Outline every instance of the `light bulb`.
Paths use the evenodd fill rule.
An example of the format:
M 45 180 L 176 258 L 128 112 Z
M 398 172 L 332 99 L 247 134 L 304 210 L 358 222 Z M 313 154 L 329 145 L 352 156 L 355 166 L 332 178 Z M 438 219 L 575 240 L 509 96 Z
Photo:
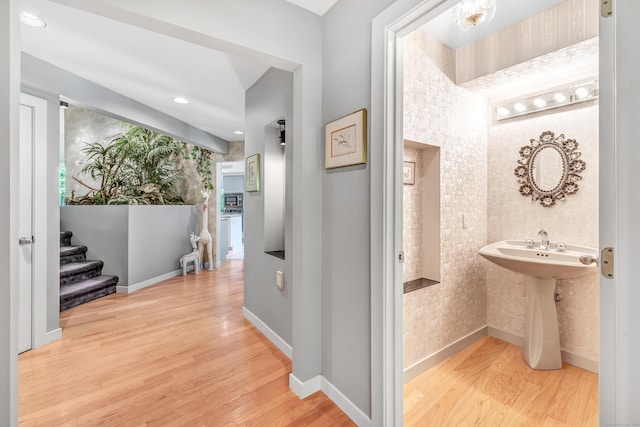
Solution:
M 510 110 L 504 107 L 499 107 L 497 110 L 498 117 L 499 116 L 504 117 L 510 114 Z
M 514 106 L 514 110 L 515 110 L 518 112 L 523 112 L 527 110 L 527 108 L 524 104 L 520 103 L 516 103 Z
M 559 103 L 565 102 L 566 101 L 566 97 L 563 93 L 559 92 L 554 95 L 554 100 Z
M 536 98 L 533 102 L 535 106 L 539 108 L 543 108 L 546 104 L 546 101 L 540 98 Z
M 575 95 L 580 99 L 584 99 L 589 95 L 589 91 L 585 88 L 584 87 L 580 87 L 575 90 Z

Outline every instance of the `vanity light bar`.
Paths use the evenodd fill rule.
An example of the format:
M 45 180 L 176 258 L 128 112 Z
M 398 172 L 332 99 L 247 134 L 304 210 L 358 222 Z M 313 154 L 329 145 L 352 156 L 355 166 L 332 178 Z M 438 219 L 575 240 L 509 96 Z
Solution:
M 598 83 L 598 79 L 591 79 L 546 92 L 542 94 L 538 94 L 522 99 L 511 100 L 497 104 L 494 109 L 495 117 L 498 121 L 533 113 L 593 100 L 598 98 L 599 94 Z

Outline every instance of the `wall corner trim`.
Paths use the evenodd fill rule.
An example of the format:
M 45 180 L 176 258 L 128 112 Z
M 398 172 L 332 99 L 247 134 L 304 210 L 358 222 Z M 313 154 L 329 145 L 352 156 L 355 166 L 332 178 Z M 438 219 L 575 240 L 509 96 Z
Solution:
M 367 427 L 372 426 L 372 422 L 370 418 L 329 381 L 321 375 L 319 375 L 305 382 L 300 381 L 292 372 L 289 376 L 289 385 L 292 391 L 299 397 L 303 399 L 316 392 L 321 391 L 355 423 L 360 427 Z
M 322 376 L 317 376 L 309 380 L 304 382 L 300 380 L 292 373 L 290 373 L 289 378 L 289 387 L 299 398 L 303 399 L 321 390 L 321 383 Z
M 62 330 L 61 328 L 57 328 L 52 330 L 45 333 L 44 337 L 40 340 L 35 341 L 34 344 L 33 349 L 38 348 L 45 345 L 62 338 Z
M 120 285 L 116 286 L 116 292 L 119 293 L 129 294 L 139 290 L 153 285 L 159 282 L 175 277 L 182 274 L 182 269 L 178 269 L 173 271 L 172 271 L 143 281 L 132 285 Z
M 292 359 L 293 353 L 292 347 L 277 334 L 267 325 L 249 310 L 245 307 L 243 307 L 243 316 L 251 323 L 264 335 L 281 351 L 290 359 Z

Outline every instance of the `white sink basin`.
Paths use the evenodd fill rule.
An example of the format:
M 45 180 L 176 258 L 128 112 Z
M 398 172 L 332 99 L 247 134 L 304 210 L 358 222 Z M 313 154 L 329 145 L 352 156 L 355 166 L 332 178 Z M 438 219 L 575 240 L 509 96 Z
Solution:
M 580 262 L 580 256 L 597 258 L 597 249 L 578 245 L 566 245 L 566 251 L 559 252 L 555 243 L 551 244 L 548 250 L 537 249 L 539 242 L 532 248 L 528 248 L 525 241 L 507 240 L 490 244 L 482 248 L 479 252 L 481 256 L 502 267 L 528 276 L 527 287 L 528 298 L 523 353 L 524 359 L 532 369 L 562 369 L 562 364 L 556 306 L 554 298 L 557 279 L 566 279 L 582 276 L 597 270 L 596 263 L 585 265 Z
M 550 244 L 550 250 L 541 250 L 536 247 L 528 249 L 524 240 L 505 240 L 490 244 L 479 250 L 480 255 L 492 262 L 506 269 L 531 276 L 541 278 L 565 279 L 583 276 L 597 270 L 595 264 L 585 265 L 580 262 L 579 257 L 585 255 L 597 257 L 597 248 L 567 244 L 565 253 L 557 251 L 555 243 Z

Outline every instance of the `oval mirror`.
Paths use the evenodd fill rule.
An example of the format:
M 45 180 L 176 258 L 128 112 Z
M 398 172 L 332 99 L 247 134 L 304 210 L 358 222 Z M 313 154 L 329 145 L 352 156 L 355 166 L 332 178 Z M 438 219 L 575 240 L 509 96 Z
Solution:
M 586 163 L 580 159 L 581 153 L 577 151 L 578 143 L 575 139 L 565 139 L 564 133 L 556 137 L 550 130 L 542 133 L 538 139 L 530 139 L 530 145 L 520 148 L 520 157 L 515 172 L 520 188 L 520 194 L 524 196 L 531 196 L 532 200 L 539 200 L 542 205 L 546 207 L 553 206 L 557 200 L 564 200 L 566 195 L 574 194 L 578 189 L 578 181 L 582 179 L 580 173 L 586 168 Z

